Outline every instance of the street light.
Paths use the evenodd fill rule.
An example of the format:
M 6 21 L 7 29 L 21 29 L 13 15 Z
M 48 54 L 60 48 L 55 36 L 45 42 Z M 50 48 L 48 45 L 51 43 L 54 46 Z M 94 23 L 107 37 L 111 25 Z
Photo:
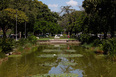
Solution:
M 17 40 L 17 9 L 16 11 L 16 42 Z

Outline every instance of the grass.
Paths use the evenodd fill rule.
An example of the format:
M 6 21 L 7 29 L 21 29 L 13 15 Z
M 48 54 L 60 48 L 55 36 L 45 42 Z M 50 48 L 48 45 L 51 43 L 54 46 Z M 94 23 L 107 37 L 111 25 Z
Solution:
M 48 41 L 46 40 L 54 39 L 54 37 L 50 37 L 52 38 L 40 38 L 37 40 L 43 40 Z M 70 41 L 71 40 L 77 40 L 74 38 L 69 38 Z M 69 39 L 67 38 L 62 38 L 64 37 L 60 38 L 58 39 Z
M 46 40 L 46 41 L 50 39 L 54 39 L 52 38 L 40 38 L 37 40 Z

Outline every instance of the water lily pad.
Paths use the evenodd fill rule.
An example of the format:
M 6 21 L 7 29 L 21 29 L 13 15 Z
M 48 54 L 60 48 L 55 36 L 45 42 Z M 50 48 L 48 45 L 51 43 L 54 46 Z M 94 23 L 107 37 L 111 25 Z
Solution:
M 52 54 L 43 54 L 39 56 L 36 57 L 56 57 L 54 56 L 63 57 L 83 57 L 83 55 L 79 54 L 54 54 L 56 55 Z
M 79 75 L 78 74 L 70 73 L 66 73 L 62 74 L 46 74 L 40 75 L 40 74 L 32 76 L 30 77 L 78 77 Z
M 23 55 L 10 55 L 7 57 L 21 57 Z
M 77 63 L 70 62 L 66 61 L 62 62 L 61 61 L 60 65 L 68 65 L 75 66 Z
M 51 49 L 53 50 L 47 49 L 42 51 L 45 52 L 62 52 L 62 50 L 57 50 L 53 49 L 55 50 Z M 76 50 L 63 50 L 66 52 L 76 52 Z
M 64 50 L 67 52 L 76 52 L 76 50 Z
M 60 54 L 57 56 L 62 57 L 83 57 L 83 55 L 79 54 Z
M 55 57 L 57 55 L 51 54 L 43 54 L 39 56 L 36 57 Z
M 56 63 L 46 63 L 42 64 L 39 65 L 43 66 L 54 66 L 58 64 Z
M 62 52 L 62 50 L 43 50 L 43 52 Z

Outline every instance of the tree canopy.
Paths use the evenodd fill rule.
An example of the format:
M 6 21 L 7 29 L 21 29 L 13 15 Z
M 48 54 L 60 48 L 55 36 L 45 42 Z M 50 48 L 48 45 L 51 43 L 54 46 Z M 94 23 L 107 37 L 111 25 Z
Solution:
M 84 23 L 88 25 L 88 29 L 90 33 L 93 33 L 97 35 L 99 33 L 104 33 L 104 38 L 106 38 L 108 32 L 110 32 L 112 37 L 114 36 L 114 24 L 115 20 L 114 22 L 115 16 L 115 11 L 116 5 L 113 1 L 109 0 L 84 0 L 82 7 L 83 6 L 85 10 L 85 11 L 87 14 L 88 22 L 86 23 Z
M 34 28 L 37 27 L 37 24 L 35 27 L 35 24 L 45 22 L 47 23 L 47 25 L 50 25 L 49 28 L 52 27 L 52 28 L 57 25 L 58 26 L 57 20 L 59 17 L 59 15 L 55 12 L 51 12 L 51 11 L 45 3 L 44 5 L 41 1 L 35 0 L 1 0 L 0 3 L 1 18 L 0 22 L 1 24 L 0 26 L 3 27 L 3 25 L 4 25 L 10 28 L 12 24 L 12 31 L 14 27 L 15 30 L 16 10 L 17 12 L 17 16 L 18 28 L 18 32 L 21 31 L 22 35 L 25 31 L 25 24 L 26 22 L 27 33 L 29 32 L 33 32 L 37 29 Z M 42 26 L 42 29 L 40 30 L 43 30 L 43 28 L 45 25 L 43 24 L 39 25 L 38 26 L 38 27 Z M 51 31 L 48 28 L 47 33 L 48 31 L 48 30 Z M 52 31 L 54 31 L 53 29 Z
M 28 19 L 28 18 L 23 11 L 19 11 L 14 9 L 9 8 L 2 10 L 0 13 L 1 13 L 0 18 L 0 26 L 3 30 L 4 33 L 3 36 L 6 37 L 6 33 L 4 32 L 8 31 L 6 30 L 14 26 L 14 24 L 16 21 L 16 14 L 17 16 L 17 21 L 18 23 L 22 23 L 26 21 L 27 23 Z

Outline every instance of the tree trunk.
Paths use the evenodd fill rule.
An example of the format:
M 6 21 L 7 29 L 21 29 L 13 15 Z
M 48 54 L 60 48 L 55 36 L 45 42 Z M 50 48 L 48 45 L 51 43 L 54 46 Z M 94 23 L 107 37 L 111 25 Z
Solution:
M 98 38 L 97 32 L 95 35 L 96 38 Z
M 24 37 L 23 32 L 22 30 L 21 33 L 21 37 Z
M 71 37 L 72 34 L 72 29 L 69 34 L 70 34 Z
M 3 38 L 6 38 L 6 31 L 5 27 L 2 28 L 3 32 Z
M 26 32 L 26 39 L 28 36 L 28 32 Z
M 104 38 L 105 40 L 107 36 L 107 32 L 104 32 Z
M 114 30 L 111 30 L 111 38 L 114 37 Z
M 114 32 L 111 33 L 111 38 L 115 37 L 114 36 Z

